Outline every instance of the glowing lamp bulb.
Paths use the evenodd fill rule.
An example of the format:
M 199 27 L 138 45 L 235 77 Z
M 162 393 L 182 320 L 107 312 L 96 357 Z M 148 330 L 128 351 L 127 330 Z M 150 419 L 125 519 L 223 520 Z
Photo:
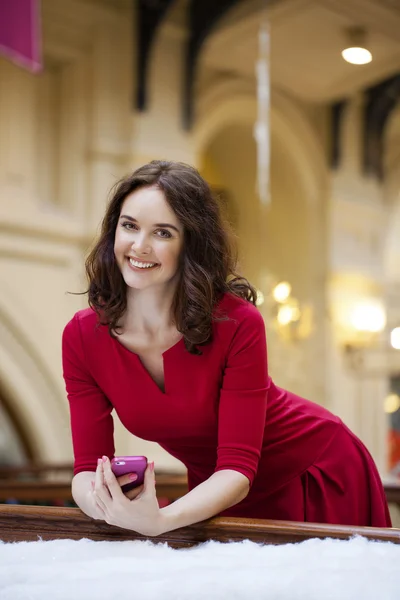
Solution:
M 379 306 L 365 304 L 367 305 L 358 306 L 354 311 L 352 317 L 352 323 L 355 329 L 362 332 L 378 333 L 384 329 L 386 322 L 386 318 L 385 311 Z
M 273 296 L 276 302 L 281 303 L 285 302 L 288 298 L 291 292 L 291 287 L 289 283 L 287 282 L 282 282 L 278 284 L 274 288 L 273 292 Z
M 365 48 L 361 47 L 350 47 L 342 50 L 342 56 L 345 61 L 352 64 L 359 65 L 369 64 L 372 60 L 372 55 L 370 51 Z

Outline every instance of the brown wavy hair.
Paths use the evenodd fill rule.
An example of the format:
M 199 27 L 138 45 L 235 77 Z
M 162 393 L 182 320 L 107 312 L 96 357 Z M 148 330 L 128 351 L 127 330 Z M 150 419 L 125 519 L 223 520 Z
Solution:
M 229 227 L 222 219 L 219 204 L 206 181 L 202 178 L 196 169 L 183 163 L 153 160 L 120 181 L 115 187 L 103 220 L 100 237 L 86 259 L 86 272 L 89 283 L 88 296 L 89 304 L 99 316 L 101 323 L 107 324 L 111 335 L 121 334 L 119 322 L 127 307 L 126 286 L 114 256 L 114 237 L 122 205 L 127 196 L 141 187 L 157 186 L 163 192 L 168 203 L 183 226 L 184 232 L 183 248 L 180 260 L 180 275 L 172 307 L 173 320 L 178 331 L 183 334 L 186 348 L 193 354 L 201 354 L 198 347 L 212 341 L 212 321 L 219 317 L 215 314 L 216 304 L 224 293 L 228 292 L 256 304 L 256 291 L 247 280 L 236 273 L 237 255 Z

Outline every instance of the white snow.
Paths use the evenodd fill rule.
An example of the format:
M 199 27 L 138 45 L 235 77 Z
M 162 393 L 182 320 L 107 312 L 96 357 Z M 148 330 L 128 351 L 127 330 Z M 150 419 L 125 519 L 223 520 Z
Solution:
M 359 537 L 348 541 L 312 539 L 299 544 L 261 545 L 249 541 L 225 544 L 209 542 L 191 549 L 177 550 L 150 541 L 102 542 L 65 540 L 10 543 L 0 543 L 0 600 L 113 600 L 117 598 L 134 598 L 140 600 L 220 599 L 226 600 L 257 599 L 290 600 L 378 600 L 398 600 L 400 596 L 400 545 L 384 542 L 373 542 Z

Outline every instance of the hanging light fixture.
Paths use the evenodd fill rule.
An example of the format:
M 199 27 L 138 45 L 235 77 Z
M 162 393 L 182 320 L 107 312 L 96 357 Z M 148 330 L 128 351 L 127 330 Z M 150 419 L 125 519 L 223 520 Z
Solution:
M 342 56 L 344 60 L 352 64 L 359 65 L 369 64 L 372 60 L 372 55 L 366 46 L 366 31 L 361 27 L 351 27 L 346 30 L 346 46 L 342 51 Z

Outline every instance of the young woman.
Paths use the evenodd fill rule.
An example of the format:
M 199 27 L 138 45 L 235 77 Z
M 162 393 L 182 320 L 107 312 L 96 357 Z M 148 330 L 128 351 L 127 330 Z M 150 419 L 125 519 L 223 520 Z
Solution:
M 373 460 L 359 439 L 336 417 L 323 408 L 275 386 L 268 374 L 265 331 L 262 317 L 255 307 L 255 289 L 235 272 L 235 259 L 211 189 L 194 168 L 180 163 L 152 161 L 119 183 L 106 211 L 99 240 L 87 260 L 90 308 L 78 312 L 65 328 L 63 339 L 63 368 L 70 407 L 75 463 L 73 495 L 78 506 L 89 516 L 126 529 L 153 536 L 218 515 L 386 527 L 391 525 L 383 488 Z M 143 486 L 124 495 L 120 487 L 135 479 L 134 473 L 115 479 L 109 461 L 114 456 L 112 409 L 131 434 L 154 441 L 183 462 L 188 470 L 189 494 L 160 510 L 155 493 L 154 463 L 148 465 Z

